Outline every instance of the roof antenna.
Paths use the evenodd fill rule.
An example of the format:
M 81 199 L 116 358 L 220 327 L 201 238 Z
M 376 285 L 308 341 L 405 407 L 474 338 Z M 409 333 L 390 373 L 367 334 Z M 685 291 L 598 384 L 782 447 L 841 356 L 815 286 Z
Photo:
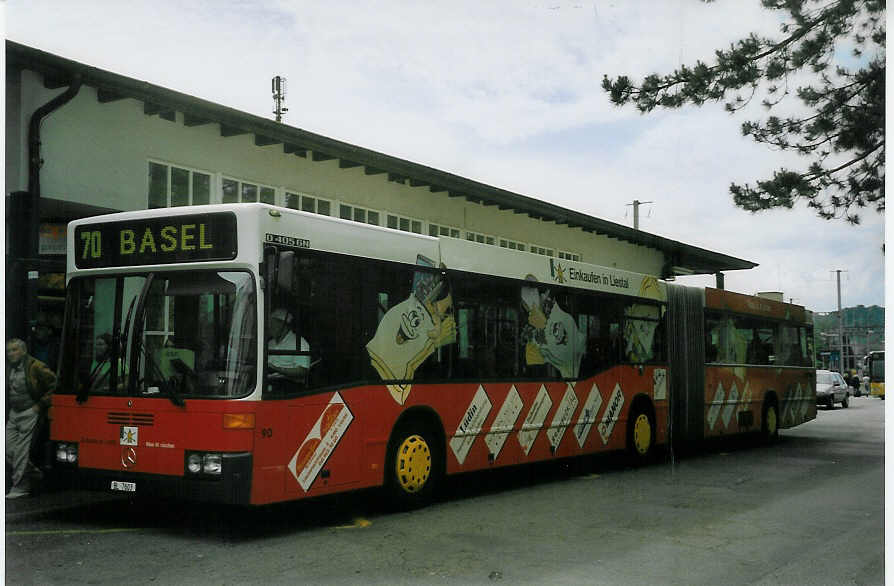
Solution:
M 272 90 L 275 108 L 273 112 L 275 115 L 276 122 L 281 122 L 283 113 L 288 112 L 288 108 L 283 105 L 286 95 L 286 78 L 277 75 L 272 80 Z
M 643 204 L 648 204 L 655 203 L 652 201 L 640 201 L 635 199 L 632 203 L 625 205 L 629 206 L 633 206 L 634 229 L 639 231 L 639 206 Z M 651 214 L 651 207 L 649 211 L 649 217 Z M 625 213 L 625 219 L 627 216 L 625 211 Z

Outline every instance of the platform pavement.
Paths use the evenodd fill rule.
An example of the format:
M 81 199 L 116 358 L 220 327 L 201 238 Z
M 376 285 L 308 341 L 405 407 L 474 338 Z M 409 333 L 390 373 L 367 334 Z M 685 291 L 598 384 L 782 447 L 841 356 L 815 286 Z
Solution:
M 28 496 L 12 499 L 5 499 L 5 520 L 7 524 L 14 523 L 21 520 L 54 512 L 97 504 L 127 498 L 122 495 L 90 491 L 43 486 Z

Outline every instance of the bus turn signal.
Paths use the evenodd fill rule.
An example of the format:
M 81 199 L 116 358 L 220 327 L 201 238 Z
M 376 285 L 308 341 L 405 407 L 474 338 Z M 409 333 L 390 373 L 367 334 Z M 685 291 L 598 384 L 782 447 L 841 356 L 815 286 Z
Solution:
M 254 429 L 255 425 L 255 414 L 251 413 L 225 413 L 223 417 L 223 425 L 224 429 Z

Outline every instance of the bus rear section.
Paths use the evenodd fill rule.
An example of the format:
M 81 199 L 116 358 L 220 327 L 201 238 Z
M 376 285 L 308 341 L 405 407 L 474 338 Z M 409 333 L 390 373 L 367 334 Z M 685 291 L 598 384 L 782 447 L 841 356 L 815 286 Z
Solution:
M 672 436 L 676 446 L 693 446 L 703 440 L 743 433 L 760 433 L 769 438 L 775 437 L 779 429 L 792 427 L 816 418 L 812 322 L 805 308 L 774 300 L 709 288 L 704 290 L 673 285 L 668 287 L 669 307 L 669 346 L 672 390 Z

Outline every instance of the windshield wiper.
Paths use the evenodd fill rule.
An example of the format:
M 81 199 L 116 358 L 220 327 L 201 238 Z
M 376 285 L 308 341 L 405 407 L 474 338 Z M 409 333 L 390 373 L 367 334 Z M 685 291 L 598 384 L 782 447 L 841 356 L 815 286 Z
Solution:
M 180 395 L 177 389 L 177 385 L 165 377 L 157 363 L 153 360 L 149 350 L 143 343 L 141 339 L 136 340 L 137 347 L 137 351 L 141 353 L 149 369 L 152 376 L 158 381 L 162 388 L 163 394 L 167 396 L 175 406 L 181 407 L 185 406 L 185 401 Z M 143 394 L 147 394 L 144 390 Z

